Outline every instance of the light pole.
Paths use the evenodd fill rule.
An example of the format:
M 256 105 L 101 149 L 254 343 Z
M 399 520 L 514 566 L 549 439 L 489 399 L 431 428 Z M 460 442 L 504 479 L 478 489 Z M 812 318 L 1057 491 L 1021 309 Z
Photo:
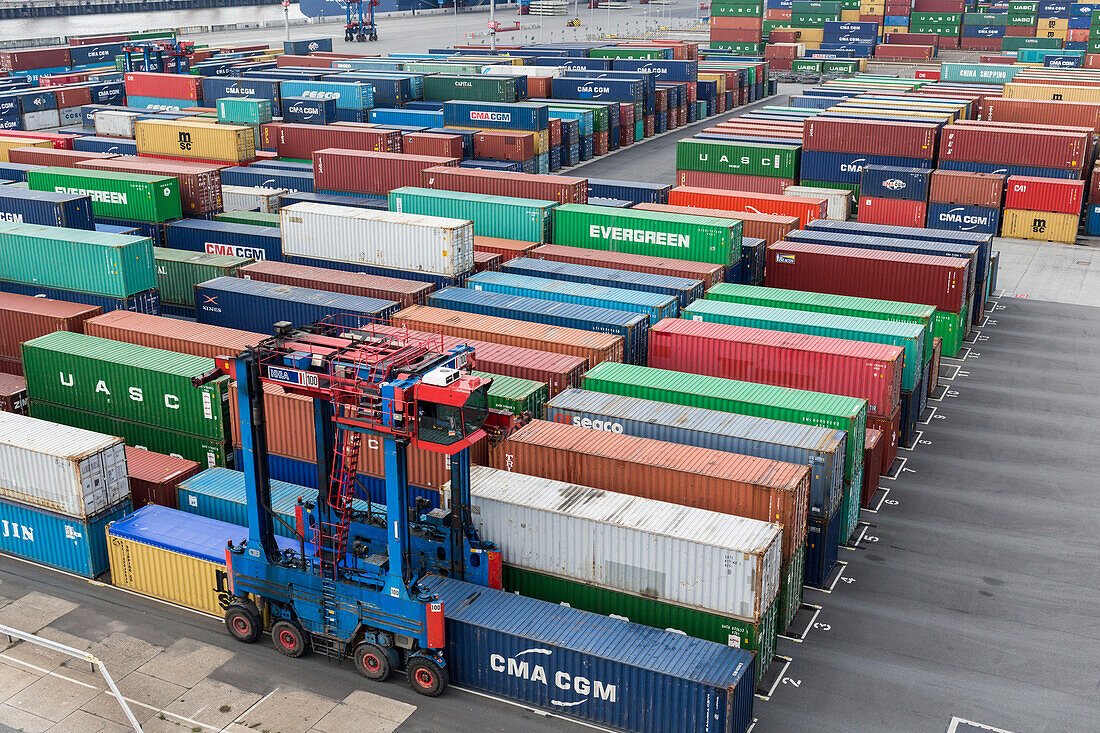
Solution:
M 282 0 L 282 6 L 284 10 L 284 19 L 286 40 L 290 41 L 289 18 L 289 12 L 290 0 Z

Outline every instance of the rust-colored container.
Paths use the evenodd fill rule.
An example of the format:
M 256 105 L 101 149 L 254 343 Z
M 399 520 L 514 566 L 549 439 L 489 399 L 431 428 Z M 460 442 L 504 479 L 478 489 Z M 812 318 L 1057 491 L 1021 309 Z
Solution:
M 725 42 L 746 43 L 759 42 L 761 38 L 761 33 L 760 29 L 733 29 L 712 27 L 710 31 L 710 40 L 716 42 Z
M 245 266 L 238 271 L 238 276 L 242 278 L 374 298 L 399 302 L 404 307 L 424 303 L 434 287 L 429 283 L 355 272 L 264 260 Z
M 769 246 L 765 275 L 767 286 L 773 287 L 933 305 L 939 310 L 951 313 L 961 313 L 966 302 L 969 279 L 969 260 L 898 252 L 839 247 L 781 241 Z
M 411 155 L 419 155 L 461 159 L 463 155 L 461 135 L 454 135 L 427 133 L 411 133 L 403 136 L 402 141 L 402 152 Z
M 120 42 L 128 40 L 130 36 L 124 35 L 108 35 L 94 36 L 68 37 L 68 46 L 77 46 L 95 44 L 103 44 Z
M 170 351 L 210 358 L 221 356 L 234 356 L 245 349 L 256 345 L 268 335 L 187 321 L 121 310 L 116 310 L 88 320 L 85 324 L 85 333 L 102 338 Z
M 1004 208 L 1009 209 L 1024 209 L 1034 211 L 1062 213 L 1079 215 L 1083 206 L 1085 181 L 1081 180 L 1059 179 L 1012 175 L 1007 178 Z
M 177 495 L 176 488 L 178 484 L 200 472 L 203 468 L 199 463 L 176 456 L 170 456 L 134 447 L 126 446 L 125 451 L 133 506 L 135 510 L 147 504 L 156 504 L 177 509 Z
M 900 431 L 900 405 L 890 415 L 868 415 L 867 423 L 868 429 L 872 428 L 883 434 L 879 444 L 881 470 L 884 474 L 889 472 L 897 456 Z
M 795 216 L 760 214 L 749 212 L 737 212 L 720 209 L 707 209 L 694 207 L 644 203 L 636 205 L 632 208 L 645 210 L 687 214 L 709 217 L 730 218 L 742 221 L 742 237 L 762 239 L 769 245 L 784 238 L 788 233 L 799 228 L 799 219 Z
M 76 164 L 77 168 L 149 175 L 167 175 L 175 177 L 179 182 L 180 199 L 184 213 L 204 214 L 222 211 L 221 183 L 220 172 L 227 164 L 192 162 L 150 158 L 141 156 L 118 156 L 113 158 L 87 160 Z
M 553 118 L 549 118 L 549 142 L 551 146 L 557 145 L 561 145 L 561 119 L 551 117 Z M 538 99 L 542 97 L 534 97 Z
M 534 242 L 496 238 L 474 235 L 474 252 L 486 252 L 492 254 L 500 255 L 502 263 L 514 258 L 527 256 L 529 252 L 540 245 Z
M 795 30 L 790 30 L 774 29 L 769 34 L 769 46 L 781 44 L 792 44 L 797 43 L 799 32 Z M 781 9 L 768 9 L 769 20 L 790 20 L 790 11 Z M 782 17 L 785 13 L 786 17 Z
M 92 103 L 92 96 L 90 87 L 84 86 L 70 86 L 56 89 L 55 91 L 57 103 L 59 108 L 68 108 L 77 106 L 81 106 Z
M 429 170 L 448 170 L 459 164 L 459 159 L 385 152 L 328 148 L 316 151 L 313 155 L 314 185 L 316 190 L 328 190 L 383 195 L 396 188 L 421 185 L 422 171 Z
M 998 208 L 1002 206 L 1005 183 L 1005 174 L 981 173 L 974 173 L 966 171 L 956 171 L 939 169 L 932 172 L 931 179 L 929 201 L 936 203 L 948 203 Z
M 475 272 L 494 271 L 500 271 L 503 259 L 500 255 L 483 251 L 479 251 L 475 249 L 474 256 L 475 268 Z
M 8 150 L 9 162 L 13 163 L 35 165 L 63 167 L 74 167 L 77 163 L 88 160 L 103 160 L 118 157 L 114 154 L 39 147 L 21 147 Z
M 783 560 L 785 564 L 803 544 L 808 503 L 809 467 L 749 456 L 539 420 L 534 420 L 491 449 L 489 465 L 498 469 L 771 522 L 783 525 Z
M 868 154 L 928 159 L 932 159 L 936 151 L 937 125 L 933 124 L 875 121 L 818 117 L 805 120 L 803 124 L 803 145 L 805 150 L 846 152 L 859 151 Z
M 535 156 L 535 132 L 485 131 L 480 131 L 474 135 L 474 157 L 482 159 L 492 159 L 514 161 L 525 161 Z
M 399 152 L 401 148 L 401 131 L 338 125 L 316 125 L 285 123 L 268 123 L 261 127 L 262 147 L 275 149 L 280 157 L 310 159 L 315 151 L 332 148 L 384 152 Z
M 443 190 L 459 191 L 468 193 L 554 201 L 561 204 L 572 203 L 587 203 L 587 179 L 555 175 L 545 175 L 450 167 L 435 167 L 422 170 L 419 183 L 400 184 Z
M 916 201 L 863 196 L 859 200 L 857 215 L 857 221 L 866 223 L 921 228 L 925 226 L 927 211 L 927 204 L 923 201 Z
M 282 54 L 276 58 L 277 67 L 285 67 L 289 66 L 294 67 L 331 68 L 333 61 L 336 59 L 332 57 L 324 57 L 309 55 L 304 55 Z
M 886 44 L 914 45 L 925 46 L 936 46 L 938 38 L 938 34 L 926 33 L 890 33 L 886 35 Z
M 897 346 L 683 319 L 666 319 L 657 323 L 650 332 L 648 365 L 657 368 L 867 399 L 870 414 L 890 414 L 900 403 L 903 348 Z
M 532 249 L 528 256 L 540 259 L 586 265 L 686 278 L 703 281 L 707 288 L 724 281 L 725 271 L 721 265 L 670 259 L 666 258 L 556 245 L 543 245 Z
M 882 59 L 923 60 L 930 60 L 934 54 L 935 45 L 907 45 L 890 43 L 892 44 L 881 44 L 875 47 L 874 57 Z M 1000 39 L 995 39 L 997 43 L 999 49 Z M 984 39 L 972 39 L 976 40 L 986 40 Z
M 68 46 L 57 46 L 59 47 L 35 48 L 29 48 L 0 52 L 0 70 L 7 71 L 16 71 L 65 67 L 70 65 L 70 54 Z
M 22 376 L 4 373 L 0 373 L 0 412 L 6 412 L 26 415 L 28 404 L 26 381 Z
M 959 49 L 959 38 L 952 36 L 946 36 L 940 35 L 938 41 L 938 49 Z
M 933 340 L 933 350 L 931 360 L 930 373 L 927 391 L 929 397 L 933 396 L 935 390 L 939 385 L 939 374 L 942 351 L 942 338 L 936 336 Z
M 580 357 L 586 359 L 590 368 L 604 361 L 623 362 L 624 340 L 621 336 L 484 315 L 449 310 L 427 306 L 414 306 L 398 312 L 393 318 L 393 323 L 462 338 L 486 340 L 491 342 Z
M 715 16 L 711 18 L 710 25 L 712 29 L 753 30 L 759 31 L 762 27 L 762 17 L 750 16 Z
M 551 98 L 552 92 L 552 83 L 553 77 L 543 77 L 527 76 L 528 90 L 528 97 L 538 99 Z
M 979 106 L 978 119 L 999 122 L 1026 122 L 1052 126 L 1072 126 L 1087 127 L 1100 133 L 1100 103 L 1022 99 L 995 97 L 986 97 Z
M 794 179 L 700 171 L 678 170 L 676 174 L 676 186 L 686 186 L 781 195 L 784 189 L 795 184 Z
M 21 375 L 21 343 L 60 330 L 84 333 L 84 324 L 88 319 L 99 315 L 102 311 L 100 307 L 8 293 L 0 292 L 0 358 L 5 359 L 4 371 Z
M 1066 132 L 1055 130 L 1029 129 L 1012 129 L 1001 127 L 953 124 L 944 127 L 941 134 L 940 159 L 975 162 L 1006 163 L 1054 168 L 1082 170 L 1085 164 L 1091 142 L 1087 132 Z
M 827 219 L 827 200 L 820 199 L 693 187 L 679 186 L 670 190 L 669 205 L 711 209 L 721 209 L 733 212 L 743 212 L 798 217 L 801 227 L 806 227 L 812 219 Z
M 880 443 L 883 438 L 883 433 L 875 429 L 868 428 L 865 432 L 863 483 L 861 494 L 861 507 L 870 508 L 872 499 L 879 486 L 879 481 L 882 465 L 882 452 L 879 447 Z

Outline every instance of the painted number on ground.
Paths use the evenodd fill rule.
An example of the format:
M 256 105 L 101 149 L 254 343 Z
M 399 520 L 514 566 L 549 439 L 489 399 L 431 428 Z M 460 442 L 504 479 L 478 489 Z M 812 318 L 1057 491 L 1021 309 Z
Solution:
M 801 686 L 802 682 L 801 680 L 788 677 L 783 677 L 782 682 L 783 684 L 792 686 L 797 688 Z
M 883 503 L 889 505 L 898 505 L 899 501 L 892 499 L 884 499 Z
M 861 539 L 861 541 L 872 542 L 876 542 L 880 540 L 877 536 L 867 535 L 865 534 Z
M 823 631 L 827 631 L 831 630 L 831 626 L 826 623 L 815 622 L 812 627 Z

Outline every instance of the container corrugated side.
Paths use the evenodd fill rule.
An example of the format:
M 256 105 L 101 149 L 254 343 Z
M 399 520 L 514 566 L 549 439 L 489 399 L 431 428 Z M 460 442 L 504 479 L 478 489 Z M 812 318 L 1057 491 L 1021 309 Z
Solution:
M 94 578 L 109 569 L 104 528 L 111 522 L 128 514 L 131 508 L 129 498 L 86 519 L 74 518 L 0 498 L 0 553 L 23 558 L 89 578 Z
M 13 413 L 0 412 L 0 462 L 4 466 L 0 478 L 0 496 L 13 501 L 31 505 L 67 516 L 83 519 L 112 507 L 130 496 L 124 447 L 120 439 L 107 435 L 56 424 Z
M 257 344 L 268 336 L 262 334 L 196 323 L 191 321 L 155 316 L 127 311 L 118 310 L 88 319 L 84 325 L 84 333 L 91 336 L 143 346 L 213 359 L 219 356 L 233 356 Z
M 101 171 L 59 167 L 43 167 L 27 172 L 27 181 L 31 189 L 88 195 L 92 200 L 93 211 L 96 216 L 147 222 L 164 222 L 183 216 L 178 180 L 171 176 L 130 174 L 116 171 Z
M 194 285 L 221 276 L 236 276 L 241 267 L 252 262 L 251 258 L 243 258 L 234 256 L 192 252 L 154 247 L 153 252 L 156 267 L 157 283 L 162 304 L 178 305 L 193 308 L 195 304 L 194 293 Z
M 681 405 L 580 389 L 569 389 L 552 398 L 546 406 L 546 420 L 553 422 L 735 453 L 808 466 L 810 470 L 809 511 L 813 514 L 828 513 L 839 503 L 842 491 L 846 434 L 839 430 Z
M 238 275 L 245 279 L 275 283 L 363 297 L 375 298 L 397 302 L 403 308 L 427 302 L 427 295 L 434 289 L 431 284 L 419 281 L 294 264 L 269 261 L 261 261 L 242 267 Z
M 489 408 L 508 410 L 518 415 L 526 412 L 534 417 L 541 417 L 544 413 L 544 408 L 548 395 L 548 386 L 542 382 L 502 375 L 472 371 L 470 375 L 493 379 L 488 394 Z
M 68 330 L 82 332 L 86 320 L 101 313 L 101 309 L 96 306 L 88 306 L 69 302 L 9 293 L 0 293 L 0 370 L 22 373 L 21 360 L 21 346 L 23 342 L 58 330 Z
M 221 124 L 190 124 L 176 120 L 148 120 L 137 121 L 134 126 L 138 153 L 144 155 L 162 155 L 182 158 L 231 162 L 247 162 L 256 158 L 256 134 L 251 126 Z
M 125 450 L 127 471 L 130 485 L 132 505 L 140 507 L 150 503 L 176 508 L 176 495 L 175 488 L 177 484 L 202 470 L 202 466 L 197 462 L 186 459 L 128 446 Z
M 553 245 L 544 245 L 531 250 L 528 256 L 539 259 L 638 272 L 658 274 L 701 280 L 707 288 L 724 280 L 727 267 L 718 264 L 702 263 L 663 257 L 658 257 L 569 246 Z
M 389 191 L 388 195 L 389 209 L 395 212 L 468 220 L 473 221 L 473 235 L 543 243 L 549 239 L 551 222 L 551 211 L 557 204 L 553 201 L 470 194 L 460 192 L 411 187 L 405 187 Z
M 673 296 L 681 308 L 703 295 L 704 285 L 701 280 L 676 277 L 647 273 L 636 273 L 632 271 L 552 261 L 518 256 L 503 263 L 501 268 L 505 272 L 537 278 L 544 278 L 621 289 L 626 289 Z

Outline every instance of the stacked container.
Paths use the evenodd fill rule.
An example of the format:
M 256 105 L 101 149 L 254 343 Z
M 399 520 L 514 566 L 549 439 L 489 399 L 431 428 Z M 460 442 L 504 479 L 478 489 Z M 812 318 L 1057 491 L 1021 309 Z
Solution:
M 961 171 L 937 170 L 931 174 L 927 223 L 928 228 L 994 234 L 999 233 L 1005 182 L 1005 175 L 996 173 L 974 173 Z
M 860 180 L 860 199 L 858 209 L 858 221 L 870 223 L 914 227 L 925 227 L 928 195 L 932 171 L 928 168 L 867 165 L 862 170 Z
M 1080 223 L 1084 194 L 1084 181 L 1009 175 L 1006 184 L 1005 205 L 1001 236 L 1071 244 L 1075 242 Z
M 754 0 L 723 0 L 712 3 L 709 39 L 711 48 L 732 50 L 744 55 L 757 55 L 761 52 L 762 28 L 762 21 L 764 13 L 764 3 Z
M 677 142 L 676 169 L 676 185 L 781 194 L 786 186 L 793 185 L 798 177 L 800 146 L 796 144 L 784 144 L 762 140 L 755 142 L 748 140 L 737 142 L 706 139 L 685 139 Z

